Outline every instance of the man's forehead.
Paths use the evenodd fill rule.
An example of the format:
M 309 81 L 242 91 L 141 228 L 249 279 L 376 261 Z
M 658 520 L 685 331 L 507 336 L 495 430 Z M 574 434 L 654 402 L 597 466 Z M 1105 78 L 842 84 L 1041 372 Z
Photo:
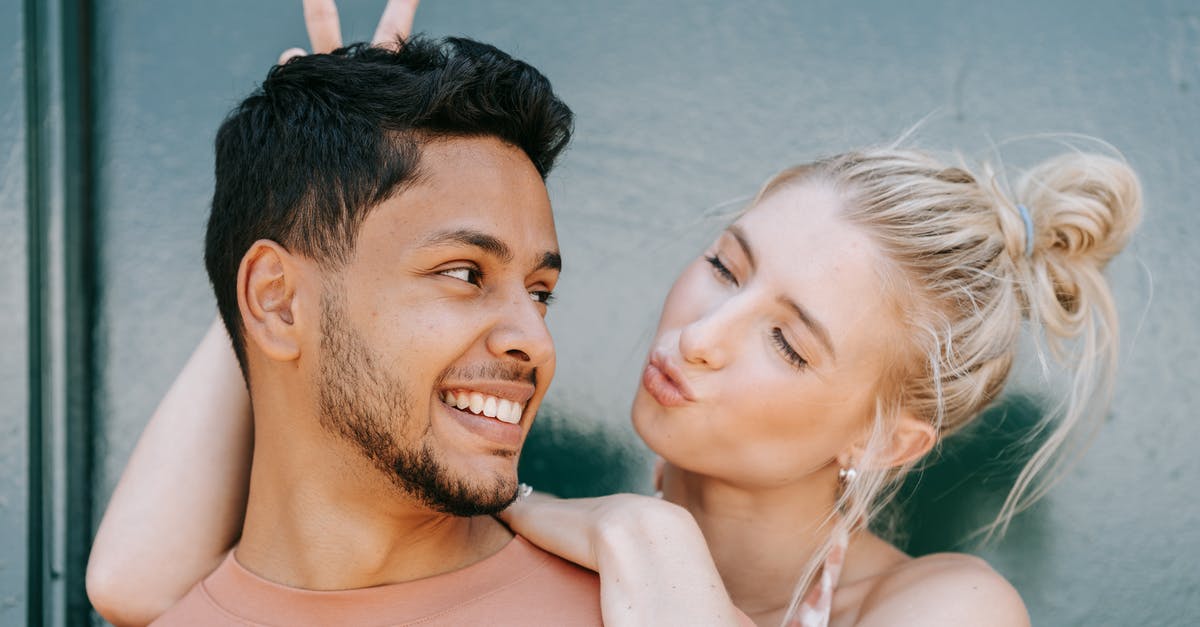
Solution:
M 417 243 L 441 233 L 470 229 L 487 233 L 504 240 L 544 240 L 542 245 L 557 248 L 553 217 L 544 181 L 524 152 L 494 137 L 444 139 L 430 142 L 423 147 L 419 172 L 411 184 L 379 205 L 377 211 L 390 223 L 396 237 Z
M 444 185 L 457 186 L 457 181 L 465 177 L 470 179 L 491 180 L 498 178 L 500 183 L 504 183 L 504 176 L 511 176 L 514 171 L 530 174 L 544 191 L 544 182 L 533 163 L 522 149 L 498 138 L 489 136 L 472 137 L 454 137 L 436 138 L 420 144 L 419 174 L 416 183 L 423 182 L 435 186 Z

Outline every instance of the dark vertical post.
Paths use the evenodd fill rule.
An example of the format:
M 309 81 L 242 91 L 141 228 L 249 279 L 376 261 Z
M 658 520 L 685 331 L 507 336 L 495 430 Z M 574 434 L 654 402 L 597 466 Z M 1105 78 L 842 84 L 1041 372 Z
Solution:
M 41 135 L 42 121 L 40 54 L 41 43 L 40 30 L 41 9 L 37 0 L 25 0 L 24 5 L 24 42 L 27 179 L 27 203 L 28 330 L 29 407 L 28 496 L 27 513 L 28 517 L 27 612 L 29 626 L 40 625 L 44 622 L 44 597 L 45 549 L 42 458 L 43 440 L 42 342 L 44 253 L 42 246 L 45 228 L 43 222 L 45 198 L 42 179 Z
M 84 583 L 86 564 L 91 542 L 92 515 L 91 508 L 93 449 L 92 437 L 93 325 L 95 266 L 93 181 L 94 177 L 93 150 L 92 0 L 63 0 L 62 34 L 64 153 L 63 184 L 64 199 L 63 248 L 66 329 L 63 359 L 66 379 L 65 450 L 65 496 L 64 583 L 65 621 L 69 626 L 88 623 L 90 610 Z
M 29 625 L 82 625 L 91 621 L 83 578 L 91 536 L 93 318 L 95 273 L 93 205 L 91 27 L 91 0 L 62 0 L 58 4 L 26 0 L 24 6 L 28 180 L 29 395 L 28 618 Z

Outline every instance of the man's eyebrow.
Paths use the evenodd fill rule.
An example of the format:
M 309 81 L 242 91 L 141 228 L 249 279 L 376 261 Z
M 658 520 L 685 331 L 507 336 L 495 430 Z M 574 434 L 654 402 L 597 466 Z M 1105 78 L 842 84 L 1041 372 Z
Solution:
M 548 251 L 543 253 L 534 270 L 550 269 L 561 273 L 562 263 L 561 256 L 558 252 L 552 251 Z
M 420 247 L 427 247 L 448 244 L 466 245 L 480 249 L 506 263 L 511 262 L 514 258 L 511 248 L 500 239 L 484 232 L 472 229 L 458 229 L 436 233 L 425 239 Z M 534 271 L 548 269 L 561 272 L 562 264 L 561 255 L 556 251 L 547 251 L 536 257 Z
M 422 242 L 421 247 L 427 247 L 448 244 L 458 244 L 478 248 L 506 263 L 512 261 L 513 257 L 512 251 L 504 242 L 492 235 L 473 229 L 459 229 L 455 230 L 444 231 L 431 235 Z
M 826 327 L 807 310 L 786 296 L 780 295 L 777 302 L 793 311 L 796 315 L 824 346 L 832 359 L 836 362 L 836 356 L 830 336 Z M 755 267 L 754 253 L 744 232 L 736 223 L 728 227 L 727 231 L 738 243 L 746 256 L 749 265 L 752 271 Z

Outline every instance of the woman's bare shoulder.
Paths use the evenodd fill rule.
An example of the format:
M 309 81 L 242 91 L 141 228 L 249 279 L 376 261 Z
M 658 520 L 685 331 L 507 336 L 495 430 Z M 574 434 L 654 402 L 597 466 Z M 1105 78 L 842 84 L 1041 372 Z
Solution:
M 980 627 L 1024 627 L 1030 624 L 1027 611 L 1017 591 L 1006 579 L 980 558 L 962 553 L 938 553 L 903 561 L 876 578 L 859 611 L 857 625 L 864 627 L 879 625 L 902 625 L 955 626 L 968 624 Z

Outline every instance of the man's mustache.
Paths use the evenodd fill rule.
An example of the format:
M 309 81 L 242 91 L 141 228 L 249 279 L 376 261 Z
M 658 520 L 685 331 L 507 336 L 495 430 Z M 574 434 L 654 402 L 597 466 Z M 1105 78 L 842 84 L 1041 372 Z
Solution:
M 463 368 L 454 368 L 444 373 L 441 379 L 470 380 L 474 379 L 508 381 L 524 383 L 528 383 L 537 387 L 537 368 L 525 368 L 515 364 L 499 362 L 487 362 Z

